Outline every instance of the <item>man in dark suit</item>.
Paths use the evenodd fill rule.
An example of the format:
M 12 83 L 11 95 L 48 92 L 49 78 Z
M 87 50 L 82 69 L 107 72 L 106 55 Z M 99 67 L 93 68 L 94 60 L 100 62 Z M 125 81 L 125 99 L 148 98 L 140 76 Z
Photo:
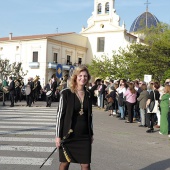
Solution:
M 55 101 L 55 92 L 58 85 L 57 82 L 57 77 L 56 79 L 55 75 L 52 75 L 51 79 L 52 83 L 51 89 L 53 92 L 52 97 L 52 101 Z
M 14 107 L 14 103 L 15 89 L 15 84 L 12 78 L 13 77 L 9 77 L 9 92 L 11 104 L 10 107 Z

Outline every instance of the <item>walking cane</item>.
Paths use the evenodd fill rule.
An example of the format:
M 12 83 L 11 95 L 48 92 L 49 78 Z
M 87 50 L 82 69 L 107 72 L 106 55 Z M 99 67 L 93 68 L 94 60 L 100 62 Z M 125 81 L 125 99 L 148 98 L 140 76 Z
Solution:
M 40 170 L 42 167 L 52 155 L 58 148 L 56 147 L 48 157 L 47 159 L 46 157 L 46 159 L 42 165 L 40 166 Z
M 62 138 L 64 139 L 62 139 L 60 144 L 61 144 L 62 147 L 64 142 L 67 138 L 68 138 L 73 131 L 74 130 L 70 129 L 67 135 Z M 47 159 L 46 157 L 46 159 L 40 167 L 40 170 L 43 166 L 52 155 L 56 150 L 58 150 L 57 146 L 48 157 Z M 68 156 L 68 155 L 67 154 L 67 156 Z

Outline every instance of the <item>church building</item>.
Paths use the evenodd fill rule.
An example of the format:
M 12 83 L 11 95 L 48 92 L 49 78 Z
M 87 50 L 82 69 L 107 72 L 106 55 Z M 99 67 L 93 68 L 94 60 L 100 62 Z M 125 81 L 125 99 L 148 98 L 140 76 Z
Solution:
M 14 36 L 11 32 L 8 37 L 0 37 L 0 59 L 9 59 L 11 63 L 16 62 L 22 62 L 23 71 L 28 70 L 28 74 L 24 77 L 24 81 L 27 82 L 28 77 L 36 77 L 36 75 L 40 77 L 41 85 L 44 86 L 48 81 L 52 74 L 56 74 L 58 64 L 62 65 L 62 69 L 63 75 L 68 73 L 72 66 L 76 66 L 82 64 L 90 64 L 93 58 L 96 57 L 100 58 L 103 54 L 108 57 L 112 57 L 113 51 L 118 52 L 119 48 L 125 48 L 134 42 L 139 41 L 139 39 L 136 35 L 132 33 L 128 33 L 125 27 L 125 24 L 120 25 L 120 16 L 116 13 L 115 4 L 115 0 L 94 0 L 94 10 L 91 17 L 87 21 L 87 28 L 83 27 L 79 34 L 74 32 L 66 33 L 47 34 L 41 35 Z

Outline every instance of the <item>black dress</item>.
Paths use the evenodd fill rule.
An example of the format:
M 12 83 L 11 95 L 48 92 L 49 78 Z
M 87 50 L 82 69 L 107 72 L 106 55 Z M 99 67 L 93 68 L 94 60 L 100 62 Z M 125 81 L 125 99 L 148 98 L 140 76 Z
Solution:
M 82 115 L 79 114 L 79 112 L 81 108 L 81 104 L 79 99 L 75 93 L 74 98 L 74 111 L 72 119 L 72 124 L 73 134 L 72 132 L 69 138 L 68 138 L 64 144 L 66 151 L 71 159 L 71 162 L 78 163 L 87 164 L 91 163 L 91 139 L 89 135 L 88 122 L 88 99 L 85 95 L 83 103 L 83 108 L 84 114 Z M 61 147 L 60 146 L 59 151 L 60 162 L 67 162 L 67 161 L 63 153 L 63 151 Z

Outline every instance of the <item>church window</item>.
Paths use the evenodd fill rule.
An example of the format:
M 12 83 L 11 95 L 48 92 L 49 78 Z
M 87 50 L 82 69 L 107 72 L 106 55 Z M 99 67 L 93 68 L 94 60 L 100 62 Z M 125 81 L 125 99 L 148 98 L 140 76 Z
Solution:
M 34 51 L 36 52 L 33 52 L 33 62 L 38 62 L 38 51 Z
M 109 13 L 109 3 L 108 1 L 105 5 L 105 13 Z
M 105 41 L 105 37 L 98 37 L 97 42 L 97 52 L 104 52 Z
M 102 7 L 101 3 L 99 4 L 98 5 L 98 14 L 101 14 L 102 12 Z

